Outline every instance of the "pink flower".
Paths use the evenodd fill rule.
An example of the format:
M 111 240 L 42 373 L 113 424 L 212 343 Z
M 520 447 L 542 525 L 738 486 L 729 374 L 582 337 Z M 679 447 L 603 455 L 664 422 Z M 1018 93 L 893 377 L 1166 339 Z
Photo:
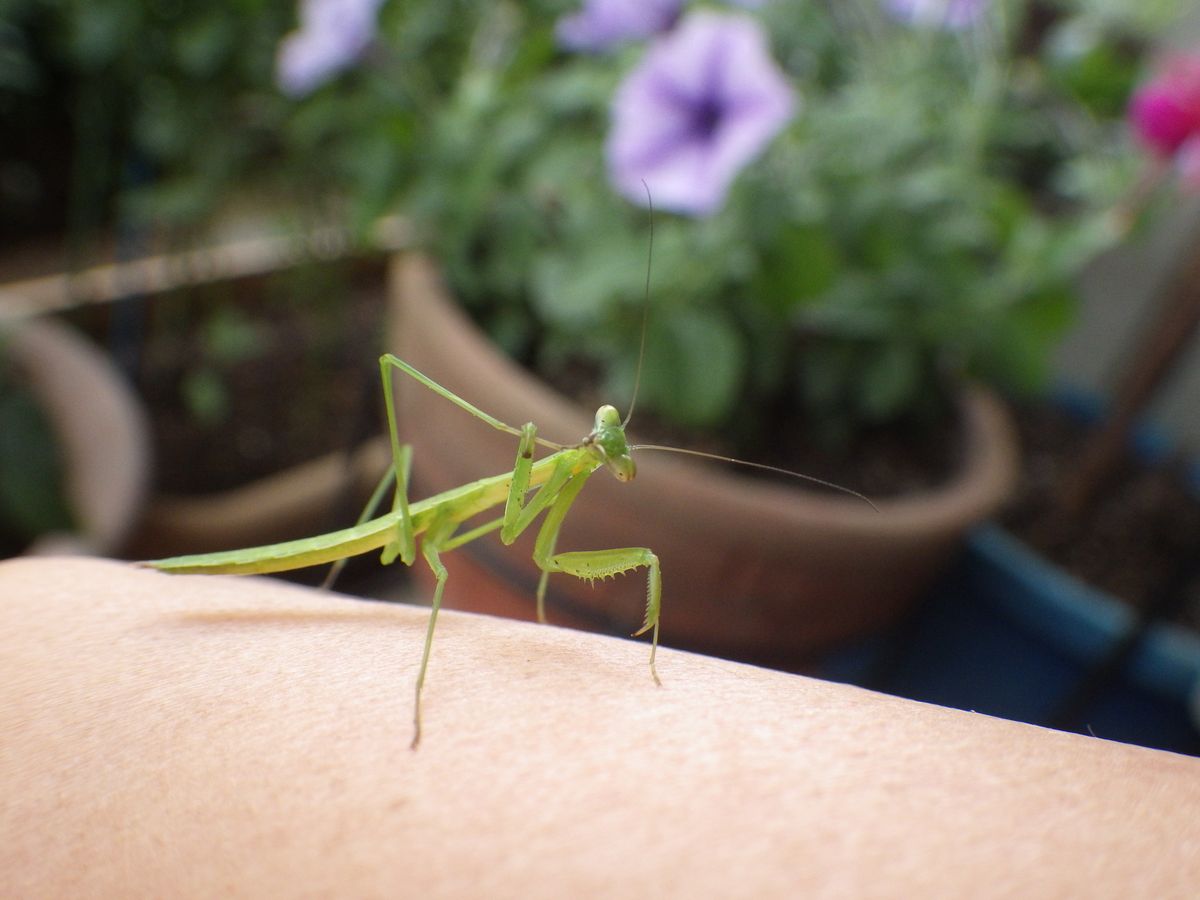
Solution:
M 792 117 L 795 104 L 793 91 L 768 51 L 765 34 L 754 18 L 702 11 L 689 14 L 675 29 L 655 42 L 619 88 L 613 102 L 612 125 L 606 146 L 610 180 L 623 197 L 644 205 L 647 186 L 657 207 L 685 214 L 708 215 L 719 209 L 732 182 L 741 169 L 757 156 Z
M 1158 74 L 1135 92 L 1130 104 L 1129 115 L 1133 127 L 1140 140 L 1153 151 L 1164 158 L 1172 157 L 1190 137 L 1200 133 L 1200 54 L 1170 58 Z

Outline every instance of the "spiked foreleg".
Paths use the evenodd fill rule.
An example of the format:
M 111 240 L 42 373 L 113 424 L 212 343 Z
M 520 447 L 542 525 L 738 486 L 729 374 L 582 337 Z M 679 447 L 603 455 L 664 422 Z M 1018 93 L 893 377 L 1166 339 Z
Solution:
M 389 468 L 377 485 L 355 524 L 360 526 L 374 516 L 396 476 L 395 468 Z M 349 557 L 343 557 L 332 564 L 320 586 L 320 590 L 330 590 L 349 561 Z M 411 448 L 405 448 L 409 450 L 408 459 L 411 462 Z M 411 524 L 409 529 L 411 533 Z
M 554 552 L 557 538 L 567 512 L 586 480 L 586 475 L 573 478 L 563 487 L 552 505 L 535 543 L 534 560 L 542 571 L 538 592 L 538 606 L 539 620 L 544 621 L 544 597 L 548 575 L 552 572 L 560 572 L 590 581 L 620 574 L 643 566 L 648 569 L 647 605 L 643 624 L 634 636 L 652 631 L 652 648 L 650 658 L 650 669 L 655 682 L 661 684 L 655 665 L 661 607 L 661 572 L 658 557 L 649 548 L 624 548 L 604 550 Z

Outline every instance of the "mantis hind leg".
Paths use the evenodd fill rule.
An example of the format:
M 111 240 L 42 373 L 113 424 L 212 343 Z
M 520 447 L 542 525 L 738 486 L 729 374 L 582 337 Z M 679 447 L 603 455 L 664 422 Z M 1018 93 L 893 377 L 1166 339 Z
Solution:
M 386 354 L 379 360 L 392 461 L 392 465 L 380 480 L 355 524 L 360 525 L 372 517 L 380 505 L 389 486 L 394 484 L 392 511 L 400 513 L 395 535 L 385 546 L 381 555 L 381 562 L 386 565 L 393 563 L 398 556 L 405 565 L 410 565 L 415 561 L 416 547 L 408 500 L 408 489 L 411 472 L 412 450 L 410 445 L 400 443 L 395 411 L 391 370 L 397 368 L 426 380 L 409 366 L 390 354 Z M 340 559 L 332 565 L 321 585 L 321 589 L 330 589 L 346 564 L 346 559 Z
M 406 444 L 395 448 L 392 472 L 385 476 L 376 492 L 382 494 L 393 473 L 395 477 L 395 490 L 392 511 L 401 513 L 394 536 L 385 546 L 381 554 L 381 561 L 384 565 L 391 564 L 398 556 L 405 565 L 411 565 L 415 559 L 416 550 L 413 526 L 408 504 L 408 487 L 411 470 L 412 448 Z
M 382 564 L 389 564 L 399 557 L 404 564 L 411 565 L 415 559 L 416 547 L 408 500 L 408 489 L 411 466 L 412 449 L 410 445 L 401 445 L 396 421 L 391 370 L 400 361 L 386 353 L 380 360 L 380 369 L 393 465 L 392 470 L 395 476 L 395 487 L 393 499 L 393 511 L 401 513 L 395 536 L 385 547 L 382 554 Z M 386 490 L 382 484 L 376 491 Z
M 507 544 L 516 537 L 506 537 L 514 526 L 518 534 L 545 504 L 535 504 L 533 509 L 524 509 L 524 494 L 527 489 L 534 445 L 540 443 L 557 449 L 558 445 L 537 438 L 534 426 L 530 423 L 519 429 L 505 423 L 486 413 L 432 380 L 406 362 L 391 354 L 383 354 L 379 361 L 395 478 L 394 510 L 400 513 L 395 539 L 384 548 L 382 560 L 385 565 L 393 562 L 398 557 L 408 566 L 414 561 L 416 549 L 407 495 L 411 458 L 411 447 L 400 443 L 395 413 L 393 371 L 400 371 L 496 429 L 520 437 L 521 441 L 503 524 Z M 549 491 L 546 499 L 553 497 L 554 491 Z M 514 504 L 514 495 L 519 499 Z
M 376 486 L 355 524 L 359 526 L 374 516 L 386 493 L 396 476 L 395 468 L 389 468 L 382 477 Z M 330 590 L 347 563 L 349 558 L 343 557 L 332 564 L 326 576 L 320 586 L 320 590 Z
M 457 406 L 496 429 L 520 437 L 521 430 L 498 419 L 485 412 L 436 382 L 403 360 L 389 353 L 380 357 L 381 372 L 383 376 L 385 397 L 387 401 L 389 420 L 394 436 L 395 430 L 392 397 L 392 385 L 390 375 L 391 370 L 399 370 Z

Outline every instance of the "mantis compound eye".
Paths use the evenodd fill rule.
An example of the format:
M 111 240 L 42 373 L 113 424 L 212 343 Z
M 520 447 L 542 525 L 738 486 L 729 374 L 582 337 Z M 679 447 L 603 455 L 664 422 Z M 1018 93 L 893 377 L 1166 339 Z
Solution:
M 622 482 L 627 482 L 633 480 L 636 474 L 636 465 L 633 459 L 627 455 L 617 456 L 606 461 L 609 469 L 618 480 Z

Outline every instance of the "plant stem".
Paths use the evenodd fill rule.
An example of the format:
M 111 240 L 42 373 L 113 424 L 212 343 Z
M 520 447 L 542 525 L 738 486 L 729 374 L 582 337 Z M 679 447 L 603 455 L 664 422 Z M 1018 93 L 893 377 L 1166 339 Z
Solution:
M 1105 424 L 1088 444 L 1074 473 L 1063 481 L 1056 503 L 1067 522 L 1077 522 L 1087 511 L 1120 460 L 1130 428 L 1166 378 L 1171 374 L 1200 323 L 1200 243 L 1188 263 L 1174 280 L 1166 300 L 1145 335 L 1138 341 L 1117 387 L 1112 410 Z

